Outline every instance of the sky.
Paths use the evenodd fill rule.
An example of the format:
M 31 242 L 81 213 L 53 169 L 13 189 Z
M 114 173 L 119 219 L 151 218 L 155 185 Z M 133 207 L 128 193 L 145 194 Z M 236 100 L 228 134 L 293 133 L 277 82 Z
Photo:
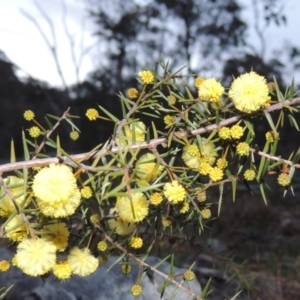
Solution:
M 26 15 L 35 19 L 38 23 L 52 46 L 54 42 L 49 25 L 35 4 L 39 4 L 54 24 L 57 48 L 57 58 L 67 85 L 76 83 L 76 74 L 74 66 L 74 58 L 77 64 L 81 60 L 79 76 L 79 80 L 83 80 L 88 73 L 97 67 L 97 63 L 101 58 L 96 39 L 93 35 L 95 28 L 85 9 L 85 0 L 79 0 L 32 0 L 0 0 L 0 50 L 4 51 L 10 60 L 23 70 L 19 75 L 29 74 L 33 77 L 46 82 L 53 86 L 62 86 L 62 81 L 57 71 L 53 57 L 49 48 L 37 28 Z M 298 35 L 300 23 L 299 19 L 300 5 L 298 0 L 286 0 L 283 9 L 287 17 L 287 26 L 271 26 L 265 29 L 262 14 L 257 20 L 252 4 L 253 0 L 238 0 L 245 7 L 243 18 L 251 27 L 248 36 L 256 50 L 260 51 L 262 46 L 257 33 L 254 29 L 257 25 L 267 41 L 267 51 L 265 56 L 266 60 L 273 55 L 285 55 L 286 46 L 291 42 L 300 48 L 300 42 L 294 38 Z M 295 81 L 300 83 L 300 74 L 295 73 L 291 68 L 287 68 L 284 78 L 289 82 L 295 74 Z M 72 48 L 64 24 L 65 24 L 74 44 Z M 64 15 L 63 2 L 66 8 L 65 22 L 62 21 Z M 287 66 L 290 61 L 285 57 Z M 255 0 L 260 4 L 261 0 Z

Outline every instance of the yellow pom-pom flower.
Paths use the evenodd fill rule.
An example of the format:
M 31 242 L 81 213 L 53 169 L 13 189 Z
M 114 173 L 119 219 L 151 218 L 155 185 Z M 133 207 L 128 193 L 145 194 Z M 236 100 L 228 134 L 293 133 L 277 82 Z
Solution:
M 205 202 L 206 200 L 206 191 L 204 190 L 200 190 L 197 194 L 197 200 L 200 202 Z
M 61 261 L 54 265 L 52 269 L 54 276 L 61 280 L 66 280 L 70 279 L 72 272 L 71 268 L 68 262 L 66 261 Z
M 130 273 L 132 268 L 131 269 L 131 265 L 126 264 L 122 264 L 121 269 L 122 273 L 125 274 L 129 274 Z
M 107 250 L 108 246 L 106 242 L 105 241 L 101 241 L 99 242 L 98 242 L 97 246 L 98 250 L 103 252 Z
M 131 124 L 125 125 L 123 130 L 120 134 L 117 140 L 120 145 L 131 145 L 131 144 L 145 141 L 146 127 L 144 123 L 139 121 L 137 122 L 132 122 Z
M 142 247 L 143 246 L 143 242 L 142 238 L 138 237 L 134 237 L 130 242 L 130 246 L 133 248 L 138 249 Z
M 91 108 L 89 109 L 88 109 L 86 113 L 86 117 L 91 121 L 92 121 L 96 120 L 99 116 L 99 114 L 97 110 L 92 108 Z
M 130 99 L 134 99 L 137 98 L 139 93 L 137 89 L 133 88 L 131 88 L 127 90 L 127 94 Z
M 0 262 L 0 270 L 1 272 L 5 272 L 9 270 L 10 266 L 10 264 L 7 260 L 3 260 L 1 261 Z
M 45 274 L 51 270 L 55 264 L 56 260 L 56 249 L 55 245 L 51 242 L 41 238 L 39 239 L 24 239 L 18 244 L 16 253 L 15 258 L 17 266 L 26 274 L 32 276 L 40 276 Z
M 39 127 L 35 126 L 34 126 L 30 128 L 29 131 L 29 135 L 34 138 L 37 138 L 40 134 L 41 132 Z
M 221 129 L 220 127 L 218 134 L 220 138 L 221 139 L 225 140 L 230 138 L 231 136 L 230 129 L 227 127 L 222 127 Z
M 181 184 L 179 184 L 177 180 L 173 180 L 171 183 L 169 182 L 165 184 L 164 189 L 164 195 L 168 200 L 170 202 L 174 204 L 176 204 L 184 200 L 186 195 L 186 191 Z
M 44 226 L 43 231 L 43 232 L 47 234 L 44 236 L 45 239 L 51 241 L 56 247 L 58 252 L 59 251 L 64 251 L 68 245 L 69 231 L 66 225 L 66 223 L 61 222 L 59 223 L 51 224 Z
M 235 125 L 231 127 L 230 130 L 230 134 L 233 139 L 240 139 L 243 135 L 243 128 L 239 125 Z
M 245 171 L 244 174 L 244 178 L 249 181 L 251 181 L 255 178 L 256 174 L 254 170 L 250 169 L 249 169 Z
M 250 151 L 250 147 L 248 143 L 244 142 L 242 142 L 238 144 L 236 148 L 237 150 L 237 154 L 241 156 L 246 156 L 248 155 Z
M 141 78 L 142 83 L 145 84 L 150 84 L 154 82 L 154 76 L 152 72 L 148 70 L 146 70 L 138 72 L 138 74 Z
M 70 266 L 72 273 L 79 276 L 87 276 L 93 273 L 97 268 L 99 264 L 99 263 L 98 259 L 93 256 L 88 248 L 80 249 L 77 247 L 75 247 L 71 249 L 69 254 L 67 258 L 68 263 Z
M 172 222 L 170 218 L 168 217 L 163 217 L 162 220 L 162 225 L 165 227 L 171 226 L 172 224 Z
M 288 186 L 291 182 L 291 180 L 288 174 L 286 173 L 282 173 L 278 176 L 277 180 L 278 184 L 282 186 Z
M 205 219 L 209 219 L 211 217 L 211 213 L 210 209 L 206 208 L 200 211 L 200 212 L 203 218 Z
M 265 78 L 259 75 L 255 72 L 251 71 L 251 72 L 244 74 L 240 76 L 234 80 L 231 86 L 228 94 L 232 101 L 235 107 L 239 110 L 246 113 L 250 113 L 262 107 L 269 99 L 269 95 L 268 97 L 269 91 L 268 86 Z
M 208 175 L 211 169 L 212 168 L 210 164 L 206 162 L 201 162 L 199 168 L 198 167 L 198 172 L 202 175 Z
M 4 178 L 4 182 L 7 184 L 9 189 L 11 193 L 14 196 L 16 204 L 22 208 L 24 208 L 30 203 L 31 199 L 29 198 L 23 203 L 24 200 L 26 196 L 26 187 L 24 187 L 24 180 L 15 176 L 9 176 L 6 178 Z M 0 215 L 6 217 L 10 216 L 15 210 L 15 206 L 10 198 L 6 193 L 3 187 L 4 186 L 1 186 L 0 191 Z
M 57 218 L 69 216 L 74 213 L 80 202 L 80 192 L 77 186 L 75 177 L 70 168 L 66 165 L 50 164 L 49 167 L 44 168 L 36 174 L 33 180 L 32 189 L 39 207 L 44 215 Z
M 79 132 L 75 130 L 71 132 L 70 133 L 70 138 L 75 141 L 76 140 L 79 138 Z
M 90 188 L 92 187 L 86 186 L 84 187 L 79 191 L 81 192 L 81 196 L 86 199 L 88 199 L 92 197 L 93 193 L 92 189 Z
M 162 202 L 163 198 L 161 193 L 156 192 L 156 193 L 151 194 L 150 199 L 150 203 L 153 205 L 157 206 Z
M 184 214 L 188 212 L 189 208 L 189 203 L 187 201 L 183 201 L 178 204 L 179 206 L 179 210 L 180 214 Z
M 27 110 L 23 113 L 25 114 L 23 115 L 25 120 L 30 121 L 34 119 L 35 115 L 33 111 L 31 110 Z
M 193 271 L 189 270 L 187 270 L 183 275 L 184 280 L 189 281 L 191 281 L 195 279 L 195 273 Z
M 201 77 L 197 77 L 196 79 L 195 77 L 194 83 L 195 87 L 199 89 L 202 84 L 205 80 L 205 78 Z
M 133 192 L 131 200 L 129 197 L 122 197 L 118 198 L 116 205 L 116 208 L 122 220 L 133 223 L 139 222 L 143 220 L 148 214 L 148 203 L 143 193 L 137 192 L 139 193 L 134 193 Z
M 8 240 L 9 239 L 13 241 L 20 241 L 27 237 L 27 233 L 26 224 L 22 219 L 20 215 L 17 215 L 12 219 L 10 221 L 4 228 L 7 233 Z
M 175 124 L 176 118 L 176 117 L 170 115 L 166 115 L 164 118 L 164 123 L 166 124 L 166 128 L 167 128 Z
M 210 141 L 208 141 L 204 138 L 202 138 L 202 152 L 200 149 L 196 144 L 189 144 L 184 147 L 183 150 L 182 158 L 185 164 L 190 168 L 194 169 L 198 169 L 199 168 L 201 163 L 203 162 L 207 162 L 211 165 L 215 162 L 216 158 L 217 154 L 218 155 L 216 151 L 214 151 L 215 147 L 214 143 Z
M 134 284 L 131 289 L 131 291 L 134 296 L 138 296 L 141 295 L 142 291 L 142 289 L 141 285 L 135 284 Z
M 217 82 L 215 78 L 208 78 L 210 79 L 206 79 L 200 86 L 199 91 L 199 95 L 200 99 L 206 100 L 215 103 L 219 103 L 221 97 L 225 90 L 223 86 L 218 82 Z
M 99 224 L 100 220 L 100 218 L 98 214 L 93 214 L 92 216 L 91 214 L 90 220 L 92 224 Z
M 152 181 L 158 178 L 161 174 L 163 170 L 163 166 L 158 164 L 156 161 L 156 156 L 152 153 L 147 153 L 139 158 L 136 164 L 135 170 L 136 172 L 136 177 L 137 177 L 141 180 L 147 182 Z
M 115 218 L 117 219 L 109 219 L 108 222 L 109 228 L 116 231 L 117 234 L 122 236 L 130 234 L 136 229 L 136 225 L 134 223 L 130 223 L 123 220 L 119 217 Z
M 265 135 L 267 141 L 271 143 L 273 143 L 275 140 L 277 136 L 273 131 L 268 131 Z
M 167 98 L 168 104 L 170 105 L 174 105 L 176 102 L 176 97 L 172 95 L 169 95 Z
M 228 165 L 228 161 L 224 158 L 220 158 L 216 161 L 218 162 L 216 163 L 218 168 L 223 169 L 225 169 Z
M 224 175 L 223 170 L 218 167 L 212 167 L 209 173 L 209 176 L 211 180 L 215 182 L 216 181 L 218 181 L 222 179 Z

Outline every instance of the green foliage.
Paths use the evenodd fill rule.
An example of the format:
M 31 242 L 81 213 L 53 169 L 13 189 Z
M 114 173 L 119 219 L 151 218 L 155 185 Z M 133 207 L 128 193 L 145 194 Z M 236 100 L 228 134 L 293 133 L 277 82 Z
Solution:
M 13 212 L 8 214 L 1 213 L 6 220 L 1 227 L 2 236 L 7 237 L 18 243 L 23 241 L 11 238 L 16 229 L 25 224 L 27 239 L 47 239 L 45 225 L 67 223 L 69 234 L 66 238 L 67 247 L 62 250 L 68 252 L 75 247 L 88 248 L 93 256 L 104 258 L 98 254 L 96 245 L 101 239 L 111 244 L 104 256 L 116 254 L 120 257 L 114 264 L 127 263 L 129 258 L 133 259 L 140 269 L 147 268 L 157 271 L 157 266 L 148 266 L 145 262 L 147 255 L 156 254 L 158 244 L 161 251 L 168 251 L 168 244 L 182 244 L 192 240 L 195 246 L 203 244 L 202 234 L 207 230 L 207 220 L 222 214 L 224 188 L 232 188 L 232 201 L 236 199 L 238 185 L 245 185 L 251 191 L 252 185 L 243 173 L 249 169 L 256 171 L 255 182 L 259 188 L 263 201 L 267 204 L 268 177 L 287 173 L 289 177 L 278 182 L 283 186 L 283 195 L 289 190 L 293 191 L 293 179 L 299 166 L 299 150 L 287 159 L 281 157 L 278 148 L 286 114 L 292 127 L 298 130 L 297 118 L 299 97 L 294 99 L 294 82 L 282 95 L 275 80 L 275 91 L 267 90 L 266 95 L 261 95 L 261 91 L 266 85 L 257 74 L 247 74 L 260 82 L 257 87 L 242 81 L 232 99 L 228 97 L 228 91 L 220 92 L 219 83 L 206 80 L 199 87 L 201 92 L 207 89 L 205 97 L 189 83 L 192 75 L 182 76 L 182 68 L 174 72 L 169 71 L 167 62 L 160 61 L 155 70 L 153 84 L 145 84 L 142 77 L 137 85 L 140 91 L 136 100 L 119 93 L 123 119 L 119 119 L 99 104 L 100 113 L 90 110 L 86 115 L 93 123 L 101 119 L 116 125 L 110 139 L 86 153 L 71 155 L 64 150 L 64 141 L 51 138 L 61 123 L 66 122 L 72 130 L 80 131 L 76 124 L 76 116 L 71 116 L 68 109 L 61 117 L 46 115 L 47 129 L 34 120 L 41 130 L 41 136 L 36 138 L 28 137 L 23 131 L 24 162 L 15 162 L 15 151 L 12 143 L 11 164 L 0 166 L 0 174 L 20 170 L 15 174 L 24 181 L 22 194 L 15 193 L 14 187 L 6 177 L 1 177 L 1 199 L 7 199 L 12 202 L 15 208 Z M 204 288 L 201 296 L 188 291 L 174 279 L 176 275 L 173 270 L 174 256 L 168 253 L 167 258 L 171 255 L 170 274 L 158 274 L 165 278 L 165 283 L 161 288 L 162 293 L 167 285 L 172 284 L 176 286 L 173 297 L 180 288 L 199 300 L 209 294 L 209 281 Z M 67 174 L 57 174 L 58 178 L 47 178 L 48 182 L 43 186 L 37 184 L 37 178 L 52 168 L 56 166 L 68 165 L 71 169 L 60 169 Z M 67 204 L 79 194 L 80 200 L 72 213 L 66 212 L 59 206 Z M 263 119 L 267 125 L 266 139 L 258 138 L 258 123 Z M 133 237 L 142 237 L 144 246 L 138 250 L 131 248 L 130 243 Z M 236 123 L 244 130 L 239 138 L 231 127 Z M 23 220 L 8 229 L 9 223 L 19 214 Z M 238 111 L 232 101 L 246 105 L 248 110 Z M 227 126 L 231 136 L 221 137 L 220 130 Z M 56 157 L 47 156 L 50 149 L 57 149 Z M 145 273 L 138 272 L 137 284 L 141 281 Z M 249 90 L 253 97 L 242 96 L 245 89 Z M 164 130 L 157 124 L 160 119 L 164 119 Z M 210 196 L 213 191 L 218 191 L 218 200 Z M 176 97 L 175 103 L 169 103 L 168 96 Z M 150 123 L 143 123 L 145 115 L 151 118 Z M 237 276 L 235 270 L 229 268 L 231 277 Z M 239 150 L 240 143 L 246 145 L 247 149 Z M 154 197 L 161 197 L 161 203 L 153 201 Z M 8 205 L 0 202 L 0 208 L 6 209 Z M 65 182 L 61 181 L 59 176 L 67 176 Z M 56 121 L 54 126 L 49 119 Z M 24 200 L 17 201 L 22 195 Z M 52 210 L 44 209 L 48 205 Z M 254 109 L 258 104 L 261 109 Z M 280 110 L 279 115 L 273 113 Z M 34 169 L 42 166 L 42 170 Z

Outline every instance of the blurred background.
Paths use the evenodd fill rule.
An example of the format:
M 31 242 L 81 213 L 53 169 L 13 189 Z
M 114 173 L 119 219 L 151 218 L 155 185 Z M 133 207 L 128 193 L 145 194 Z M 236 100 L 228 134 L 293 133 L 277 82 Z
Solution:
M 216 77 L 228 88 L 233 77 L 252 70 L 272 81 L 274 75 L 283 91 L 294 77 L 297 91 L 300 81 L 300 42 L 298 38 L 300 5 L 298 0 L 84 0 L 0 0 L 0 7 L 0 142 L 0 158 L 3 163 L 9 160 L 10 140 L 14 139 L 17 155 L 21 160 L 23 156 L 21 130 L 33 126 L 22 118 L 24 111 L 30 109 L 35 112 L 37 120 L 43 124 L 43 116 L 48 113 L 59 116 L 70 106 L 72 114 L 82 117 L 75 122 L 82 131 L 78 141 L 72 141 L 69 136 L 70 128 L 62 125 L 59 132 L 63 148 L 70 153 L 87 151 L 110 137 L 114 126 L 107 122 L 89 122 L 85 116 L 86 109 L 100 105 L 120 117 L 121 113 L 117 94 L 124 93 L 131 87 L 138 87 L 136 79 L 138 71 L 144 68 L 153 70 L 162 55 L 169 62 L 171 71 L 186 66 L 182 73 L 206 77 Z M 246 286 L 245 300 L 250 287 L 246 285 L 252 282 L 256 289 L 249 299 L 300 299 L 299 250 L 300 219 L 298 194 L 300 185 L 295 183 L 294 191 L 296 198 L 290 189 L 283 201 L 283 189 L 278 188 L 275 176 L 269 183 L 271 188 L 267 193 L 269 207 L 265 205 L 255 184 L 251 185 L 252 195 L 242 183 L 238 186 L 236 203 L 232 203 L 231 187 L 225 187 L 221 217 L 207 224 L 212 228 L 205 238 L 211 242 L 211 251 L 221 251 L 220 268 L 230 269 L 224 255 L 235 253 L 234 269 L 247 259 L 243 267 L 243 275 L 228 289 L 226 275 L 221 278 L 213 277 L 212 285 L 220 295 L 210 299 L 223 299 L 232 296 L 235 290 Z M 287 124 L 280 137 L 279 155 L 287 157 L 300 147 L 299 133 Z M 190 259 L 197 257 L 199 253 L 209 255 L 201 262 L 201 266 L 214 261 L 208 248 L 190 247 Z M 258 120 L 260 127 L 257 138 L 264 138 L 264 120 Z M 209 196 L 209 201 L 218 203 L 218 190 Z M 183 261 L 187 261 L 186 246 L 182 249 Z M 217 204 L 212 215 L 217 216 Z M 207 282 L 209 278 L 203 278 L 203 285 Z M 299 116 L 295 113 L 295 117 L 299 122 Z M 176 252 L 180 251 L 176 242 Z
M 171 71 L 186 65 L 183 74 L 194 74 L 205 77 L 215 77 L 228 87 L 233 77 L 252 69 L 271 80 L 275 75 L 281 87 L 285 87 L 295 77 L 296 84 L 300 82 L 300 43 L 297 36 L 299 25 L 299 3 L 295 0 L 212 0 L 208 1 L 194 0 L 123 0 L 53 0 L 49 1 L 33 0 L 0 0 L 0 72 L 1 76 L 0 89 L 1 114 L 0 125 L 0 153 L 2 161 L 9 158 L 9 148 L 11 137 L 15 142 L 18 156 L 22 156 L 21 138 L 21 129 L 31 127 L 22 118 L 24 110 L 33 109 L 40 121 L 46 113 L 60 116 L 70 105 L 72 114 L 82 116 L 77 123 L 84 133 L 76 143 L 69 138 L 69 128 L 61 128 L 59 133 L 64 141 L 63 147 L 70 152 L 86 151 L 109 137 L 112 129 L 98 121 L 91 125 L 84 116 L 86 109 L 100 104 L 111 111 L 116 115 L 120 115 L 117 94 L 137 85 L 135 78 L 139 70 L 146 68 L 153 70 L 161 55 L 169 61 Z

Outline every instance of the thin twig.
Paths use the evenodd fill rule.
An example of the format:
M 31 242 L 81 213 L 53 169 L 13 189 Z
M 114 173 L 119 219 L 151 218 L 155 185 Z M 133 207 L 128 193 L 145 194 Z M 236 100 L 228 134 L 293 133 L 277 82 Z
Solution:
M 160 276 L 164 278 L 165 280 L 169 281 L 188 294 L 198 300 L 204 300 L 198 296 L 187 289 L 181 284 L 172 278 L 140 259 L 133 254 L 129 252 L 118 243 L 116 242 L 108 235 L 106 233 L 100 226 L 96 224 L 95 227 L 105 236 L 105 240 L 109 241 L 109 242 L 122 252 L 127 256 L 131 258 L 144 267 L 145 267 L 156 273 Z
M 0 165 L 0 174 L 6 172 L 24 168 L 30 168 L 38 166 L 45 166 L 51 163 L 64 163 L 73 167 L 79 167 L 86 170 L 97 171 L 97 168 L 92 168 L 80 163 L 83 161 L 91 159 L 100 156 L 105 156 L 111 153 L 116 153 L 120 151 L 119 147 L 114 146 L 112 149 L 100 149 L 102 150 L 72 155 L 70 160 L 68 157 L 37 159 L 33 161 L 24 161 Z M 177 138 L 194 136 L 209 132 L 231 124 L 236 122 L 243 118 L 246 115 L 238 115 L 221 121 L 219 124 L 214 124 L 188 131 L 176 132 L 174 134 Z M 168 141 L 166 137 L 161 137 L 149 141 L 121 147 L 121 149 L 125 151 L 132 150 L 149 149 L 154 148 Z M 291 100 L 287 100 L 280 102 L 254 113 L 257 114 L 262 114 L 282 109 L 283 107 L 288 105 L 291 106 L 300 103 L 300 97 Z M 267 157 L 272 160 L 280 161 L 281 160 L 289 165 L 298 167 L 300 166 L 290 161 L 279 158 L 260 151 L 257 152 L 253 150 L 256 154 Z M 74 163 L 74 161 L 81 162 L 78 164 Z

